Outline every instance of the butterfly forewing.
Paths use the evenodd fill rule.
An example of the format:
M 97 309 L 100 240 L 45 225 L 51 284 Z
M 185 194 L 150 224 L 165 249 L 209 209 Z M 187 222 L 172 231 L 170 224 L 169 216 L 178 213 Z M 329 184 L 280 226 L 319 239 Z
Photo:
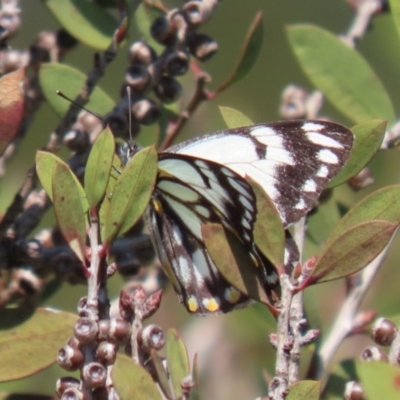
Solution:
M 263 187 L 267 195 L 271 198 L 280 214 L 284 227 L 296 222 L 315 206 L 319 196 L 328 181 L 338 172 L 349 156 L 353 141 L 353 135 L 349 130 L 335 123 L 318 121 L 284 121 L 221 131 L 217 133 L 187 141 L 160 153 L 158 178 L 149 213 L 153 240 L 161 261 L 182 301 L 190 312 L 204 314 L 225 312 L 247 304 L 248 298 L 234 289 L 219 273 L 205 247 L 201 232 L 201 225 L 211 222 L 220 223 L 236 235 L 252 256 L 257 273 L 262 272 L 267 293 L 273 297 L 279 296 L 279 279 L 271 263 L 262 256 L 253 242 L 253 227 L 257 212 L 254 193 L 244 177 L 249 176 Z M 288 237 L 286 245 L 286 271 L 290 273 L 291 266 L 297 262 L 297 248 Z
M 218 132 L 214 134 L 197 138 L 170 148 L 168 152 L 190 155 L 199 158 L 214 161 L 231 169 L 243 177 L 248 175 L 261 185 L 275 204 L 285 225 L 295 222 L 307 213 L 315 204 L 321 192 L 331 178 L 338 172 L 349 156 L 353 141 L 353 135 L 349 130 L 335 123 L 320 121 L 285 121 L 268 124 L 262 124 Z

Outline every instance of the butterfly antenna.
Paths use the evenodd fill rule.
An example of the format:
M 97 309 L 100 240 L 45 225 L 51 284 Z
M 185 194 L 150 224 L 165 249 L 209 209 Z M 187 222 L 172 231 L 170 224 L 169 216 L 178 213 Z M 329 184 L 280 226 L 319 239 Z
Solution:
M 131 109 L 132 111 L 131 96 L 131 90 L 130 86 L 128 86 L 126 87 L 128 99 L 129 112 L 128 112 L 129 130 L 129 140 L 131 144 L 133 144 L 132 129 L 132 114 Z
M 66 100 L 80 108 L 84 110 L 98 119 L 103 122 L 103 118 L 97 114 L 89 110 L 80 104 L 70 98 L 63 93 L 59 90 L 56 90 L 56 94 L 62 98 Z

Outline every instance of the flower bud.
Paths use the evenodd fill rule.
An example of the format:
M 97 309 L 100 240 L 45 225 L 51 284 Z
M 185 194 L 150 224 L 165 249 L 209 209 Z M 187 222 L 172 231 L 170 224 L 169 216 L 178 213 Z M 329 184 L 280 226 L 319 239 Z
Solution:
M 358 382 L 354 381 L 351 381 L 346 383 L 344 395 L 344 399 L 347 400 L 366 400 L 365 395 L 364 397 L 364 392 L 361 386 Z
M 98 327 L 97 322 L 89 318 L 79 318 L 75 325 L 74 334 L 81 344 L 85 344 L 93 342 L 96 338 L 98 333 Z
M 79 388 L 80 382 L 79 380 L 74 377 L 62 377 L 57 380 L 56 385 L 56 392 L 59 397 L 61 397 L 65 390 L 69 388 Z
M 395 324 L 391 320 L 384 318 L 378 318 L 375 322 L 372 328 L 371 333 L 371 338 L 378 344 L 384 346 L 390 346 L 396 336 L 398 330 Z
M 378 361 L 387 362 L 388 360 L 388 356 L 380 349 L 374 346 L 368 346 L 362 351 L 361 355 L 361 359 L 365 361 L 371 362 L 372 361 Z
M 86 385 L 91 388 L 95 388 L 104 386 L 106 382 L 107 374 L 105 367 L 101 364 L 97 362 L 92 362 L 84 366 L 82 373 L 82 377 Z
M 148 46 L 146 42 L 142 41 L 137 41 L 131 45 L 128 55 L 129 59 L 129 63 L 132 65 L 136 64 L 140 64 L 147 65 L 151 63 L 155 60 L 157 56 L 155 50 L 149 46 Z
M 159 106 L 151 100 L 147 99 L 142 99 L 135 102 L 132 106 L 132 113 L 135 119 L 140 123 L 144 125 L 150 125 L 154 123 L 158 120 L 161 115 L 161 111 Z
M 86 394 L 82 392 L 79 388 L 74 388 L 70 387 L 72 388 L 67 388 L 63 393 L 61 397 L 61 400 L 87 400 L 87 398 Z
M 191 54 L 199 60 L 204 62 L 208 60 L 217 52 L 218 48 L 218 43 L 207 35 L 201 34 L 196 34 L 191 37 L 189 43 L 189 47 Z
M 158 98 L 164 103 L 168 104 L 174 102 L 181 97 L 182 93 L 182 87 L 178 81 L 173 78 L 169 76 L 163 76 L 158 83 L 154 89 L 154 91 Z
M 138 334 L 138 340 L 139 344 L 148 350 L 152 349 L 159 350 L 165 345 L 165 338 L 163 330 L 159 327 L 153 324 L 151 324 L 142 329 Z
M 171 76 L 180 76 L 186 74 L 188 70 L 189 66 L 190 57 L 186 52 L 179 50 L 174 49 L 168 52 L 165 56 L 163 68 L 166 73 Z
M 78 369 L 82 366 L 84 359 L 83 353 L 79 349 L 66 345 L 60 349 L 57 358 L 57 362 L 60 367 L 68 371 L 73 371 Z
M 110 365 L 114 364 L 116 358 L 117 352 L 117 347 L 114 343 L 106 342 L 108 341 L 103 341 L 101 342 L 100 342 L 96 350 L 96 354 L 97 360 L 103 364 L 104 365 Z
M 127 343 L 130 339 L 132 331 L 131 324 L 121 318 L 114 318 L 110 320 L 110 328 L 109 332 L 108 339 L 115 343 L 119 343 L 123 344 Z

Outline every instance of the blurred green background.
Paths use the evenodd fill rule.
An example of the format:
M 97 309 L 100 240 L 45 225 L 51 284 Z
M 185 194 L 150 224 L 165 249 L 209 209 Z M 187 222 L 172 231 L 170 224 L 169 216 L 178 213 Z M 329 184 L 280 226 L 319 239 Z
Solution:
M 203 104 L 186 126 L 182 137 L 193 136 L 225 128 L 217 106 L 229 106 L 241 111 L 255 122 L 279 120 L 278 110 L 282 90 L 289 84 L 295 84 L 310 90 L 314 90 L 298 65 L 289 47 L 285 34 L 285 26 L 298 23 L 316 24 L 338 35 L 347 31 L 355 14 L 344 0 L 284 0 L 225 0 L 220 2 L 217 11 L 212 18 L 200 31 L 212 36 L 219 43 L 219 52 L 203 66 L 212 78 L 209 88 L 216 88 L 228 75 L 235 65 L 244 37 L 253 18 L 260 9 L 264 12 L 264 40 L 262 52 L 254 68 L 247 77 L 224 92 L 213 101 Z M 201 376 L 202 399 L 251 399 L 267 393 L 263 374 L 272 371 L 275 356 L 267 335 L 274 330 L 274 322 L 259 306 L 219 317 L 199 318 L 189 316 L 169 287 L 165 294 L 161 310 L 151 320 L 165 328 L 176 327 L 184 338 L 191 356 L 198 353 Z M 371 64 L 389 92 L 396 109 L 400 101 L 399 81 L 400 61 L 400 43 L 390 14 L 382 14 L 374 19 L 372 27 L 358 45 L 359 50 Z M 4 211 L 23 181 L 28 167 L 33 164 L 36 150 L 43 146 L 59 119 L 48 105 L 43 105 L 19 151 L 7 168 L 7 174 L 1 183 L 0 213 Z M 399 282 L 397 247 L 400 243 L 397 238 L 363 304 L 364 309 L 376 309 L 379 314 L 387 316 L 398 314 Z M 9 44 L 16 49 L 26 49 L 41 30 L 58 29 L 58 24 L 40 0 L 21 0 L 22 22 L 20 32 Z M 400 170 L 397 149 L 378 153 L 371 165 L 375 181 L 373 186 L 360 193 L 355 193 L 346 187 L 340 188 L 335 195 L 346 205 L 351 205 L 371 191 L 389 184 L 397 184 Z M 345 295 L 344 282 L 334 282 L 309 289 L 305 294 L 317 299 L 314 306 L 322 321 L 322 330 L 328 329 Z M 14 391 L 53 394 L 56 377 L 66 375 L 59 367 L 54 366 L 34 377 L 0 386 L 0 391 Z M 127 62 L 127 46 L 121 49 L 117 58 L 109 67 L 100 86 L 117 101 Z M 85 286 L 64 286 L 61 291 L 47 301 L 45 305 L 74 312 L 78 300 L 86 291 Z M 63 61 L 86 73 L 91 67 L 94 50 L 79 44 Z M 369 339 L 358 336 L 344 342 L 337 356 L 337 360 L 358 355 Z M 322 113 L 346 125 L 351 124 L 326 101 Z M 181 79 L 185 88 L 184 105 L 193 91 L 193 78 L 189 74 Z M 111 295 L 116 296 L 123 281 L 118 276 L 111 280 Z M 129 44 L 140 38 L 134 26 L 130 27 Z M 168 7 L 180 6 L 182 1 L 164 1 Z M 42 226 L 50 225 L 53 220 L 51 211 Z

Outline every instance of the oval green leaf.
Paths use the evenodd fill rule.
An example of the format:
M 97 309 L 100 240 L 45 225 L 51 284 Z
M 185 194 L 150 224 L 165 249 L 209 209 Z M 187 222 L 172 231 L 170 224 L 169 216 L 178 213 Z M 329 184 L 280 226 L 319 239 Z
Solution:
M 385 134 L 387 122 L 383 120 L 372 120 L 356 125 L 351 129 L 355 137 L 355 140 L 348 161 L 339 173 L 329 182 L 328 187 L 335 187 L 345 182 L 354 176 L 364 168 L 379 149 Z
M 272 262 L 277 269 L 283 267 L 284 261 L 285 239 L 285 233 L 281 218 L 273 202 L 268 196 L 260 185 L 250 178 L 246 177 L 247 182 L 250 184 L 256 196 L 257 214 L 256 221 L 253 229 L 254 241 L 261 252 L 266 256 L 268 260 Z
M 253 125 L 253 123 L 249 118 L 239 111 L 235 109 L 228 107 L 224 107 L 220 106 L 219 109 L 222 116 L 227 127 L 231 129 L 231 128 L 235 128 L 240 127 Z
M 332 196 L 329 200 L 322 203 L 317 207 L 316 211 L 307 217 L 307 237 L 312 240 L 315 244 L 319 246 L 326 242 L 328 238 L 330 233 L 338 223 L 341 217 L 337 204 L 336 200 Z
M 87 215 L 82 205 L 81 192 L 78 186 L 71 170 L 63 163 L 56 163 L 53 173 L 52 185 L 54 209 L 58 225 L 65 239 L 71 248 L 83 263 L 85 260 L 86 238 L 86 225 Z
M 78 316 L 68 313 L 49 309 L 39 308 L 32 317 L 20 325 L 8 330 L 0 330 L 0 351 L 2 359 L 0 366 L 0 382 L 3 382 L 23 378 L 34 374 L 55 363 L 58 350 L 64 345 L 66 340 L 72 333 L 74 324 Z
M 321 28 L 310 25 L 295 25 L 289 27 L 287 31 L 290 44 L 296 56 L 306 75 L 315 86 L 322 91 L 333 105 L 348 118 L 356 123 L 372 119 L 387 119 L 390 124 L 394 122 L 396 117 L 391 101 L 382 83 L 365 59 L 355 50 L 346 45 L 340 38 Z
M 138 400 L 161 400 L 162 398 L 149 373 L 142 367 L 134 363 L 133 360 L 122 354 L 119 354 L 112 371 L 113 384 L 119 396 L 120 400 L 129 400 L 133 399 Z
M 289 393 L 286 398 L 286 400 L 319 400 L 320 397 L 321 385 L 319 381 L 298 381 L 289 387 Z
M 399 37 L 400 35 L 400 1 L 398 0 L 391 0 L 389 1 L 390 7 L 390 14 L 391 14 L 397 30 Z
M 396 224 L 400 224 L 400 186 L 397 185 L 385 187 L 370 194 L 354 206 L 338 223 L 331 232 L 326 244 L 333 242 L 339 236 L 352 227 L 361 223 L 373 220 L 384 220 Z
M 38 176 L 43 188 L 46 192 L 52 202 L 53 200 L 53 193 L 52 189 L 54 168 L 55 168 L 57 164 L 64 164 L 65 167 L 68 168 L 67 164 L 62 160 L 53 154 L 48 152 L 41 151 L 37 151 L 36 156 L 36 169 Z M 78 189 L 80 193 L 80 197 L 82 202 L 82 206 L 85 212 L 88 211 L 88 204 L 85 192 L 83 188 L 75 175 L 73 174 Z
M 363 387 L 365 394 L 368 399 L 375 399 L 396 400 L 400 398 L 400 370 L 398 366 L 380 362 L 374 362 L 370 363 L 358 361 L 356 364 L 357 373 L 360 378 L 362 387 Z
M 234 69 L 230 76 L 220 85 L 216 91 L 218 93 L 228 88 L 228 87 L 244 78 L 252 68 L 256 62 L 261 51 L 263 39 L 263 24 L 262 22 L 263 12 L 258 12 L 251 25 L 247 33 L 244 43 L 240 52 L 238 60 Z
M 117 26 L 116 20 L 105 10 L 93 2 L 85 0 L 43 0 L 45 4 L 62 26 L 64 28 L 79 41 L 89 46 L 97 49 L 104 50 L 108 48 L 112 41 L 114 32 Z
M 202 225 L 202 233 L 204 242 L 213 262 L 226 280 L 234 286 L 237 290 L 253 299 L 269 305 L 269 300 L 258 277 L 256 267 L 249 252 L 235 236 L 219 224 L 211 224 Z
M 108 184 L 115 151 L 115 147 L 114 138 L 108 126 L 98 137 L 95 141 L 89 155 L 85 170 L 84 182 L 85 186 L 85 190 L 90 208 L 98 205 L 103 198 Z
M 190 375 L 190 368 L 187 351 L 184 343 L 177 332 L 173 329 L 169 329 L 167 333 L 166 352 L 167 352 L 168 368 L 170 373 L 172 385 L 173 386 L 175 395 L 178 397 L 182 395 L 182 390 L 181 385 L 184 378 Z
M 150 200 L 154 188 L 157 172 L 158 159 L 156 151 L 154 147 L 148 147 L 138 152 L 128 164 L 120 176 L 115 186 L 105 224 L 105 240 L 109 243 L 117 234 L 121 234 L 125 232 L 134 225 L 144 212 Z
M 398 225 L 386 221 L 377 220 L 366 222 L 355 226 L 347 230 L 333 241 L 326 245 L 324 250 L 309 278 L 309 284 L 324 282 L 341 278 L 357 272 L 366 266 L 378 256 L 389 242 Z
M 87 78 L 82 72 L 67 65 L 55 63 L 42 64 L 39 72 L 40 84 L 44 95 L 49 104 L 60 117 L 64 116 L 70 106 L 69 102 L 57 95 L 55 91 L 59 90 L 69 97 L 73 99 L 79 94 Z M 88 102 L 85 106 L 93 112 L 103 116 L 114 108 L 115 102 L 102 90 L 97 85 L 94 89 Z

